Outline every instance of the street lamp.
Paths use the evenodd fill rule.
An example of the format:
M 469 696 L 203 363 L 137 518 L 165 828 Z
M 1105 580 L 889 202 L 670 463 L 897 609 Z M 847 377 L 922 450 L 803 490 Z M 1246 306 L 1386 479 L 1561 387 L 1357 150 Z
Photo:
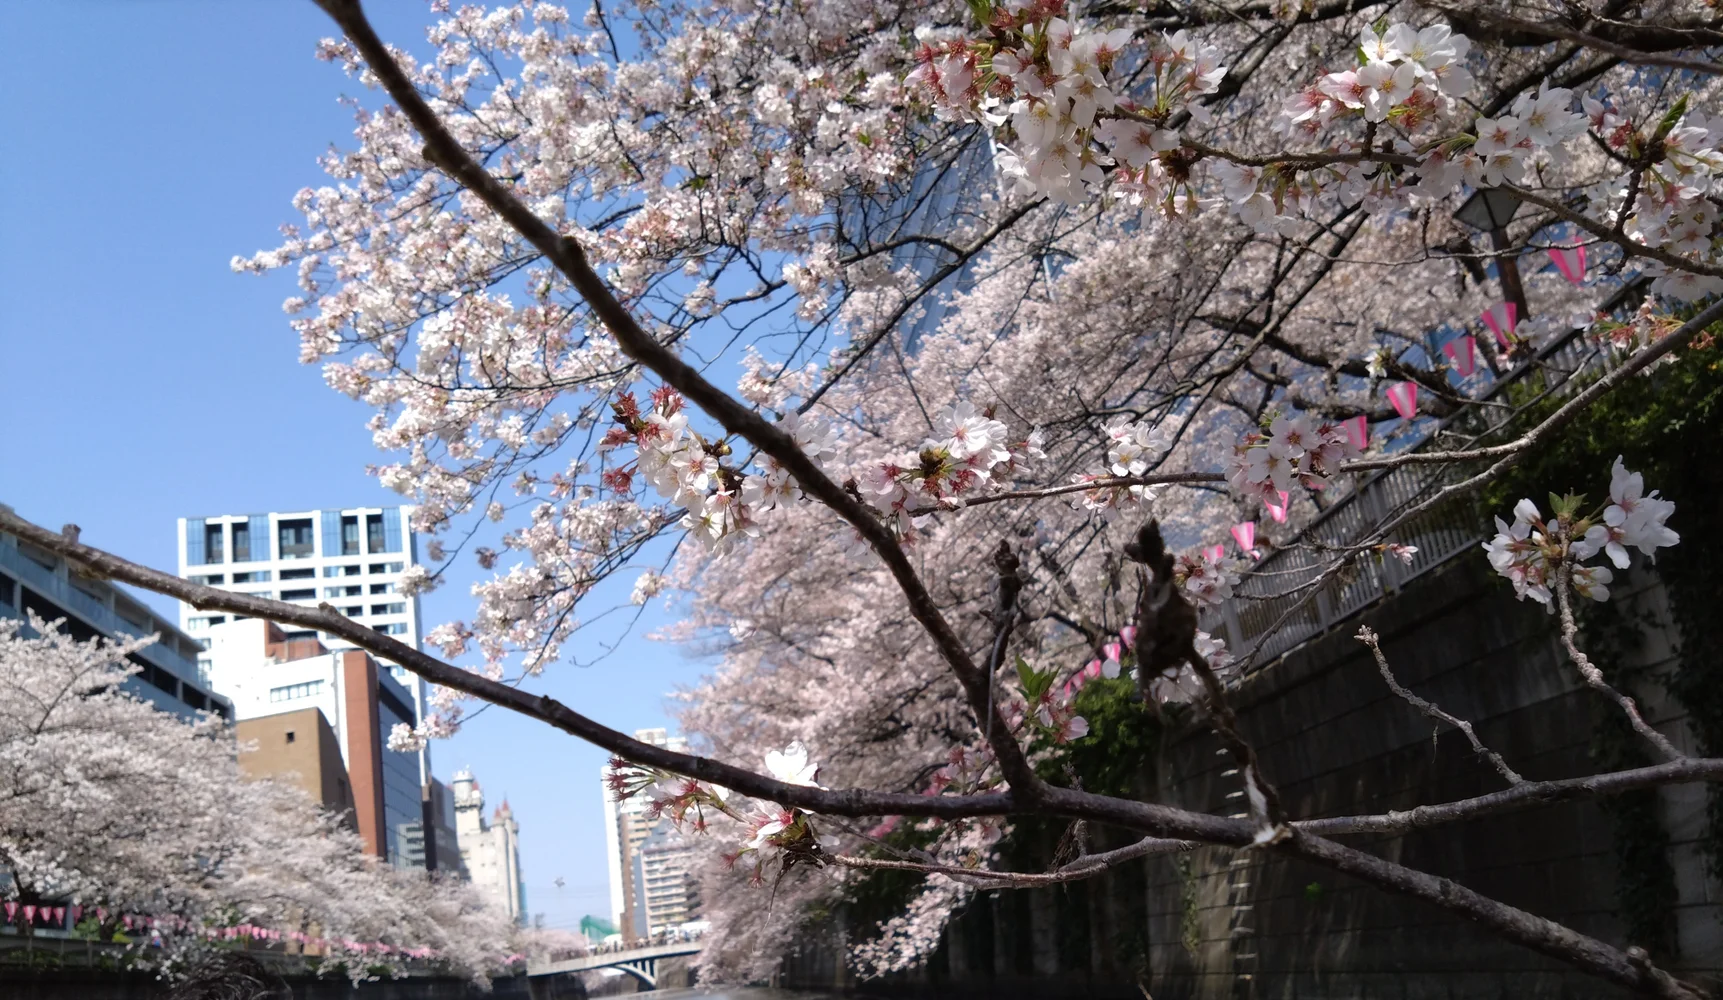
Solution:
M 1529 316 L 1529 309 L 1517 265 L 1516 256 L 1507 253 L 1511 246 L 1505 228 L 1520 208 L 1522 201 L 1512 193 L 1498 188 L 1481 188 L 1476 190 L 1454 214 L 1456 219 L 1474 229 L 1490 233 L 1492 247 L 1497 253 L 1496 268 L 1504 297 L 1515 304 L 1518 315 L 1522 319 Z

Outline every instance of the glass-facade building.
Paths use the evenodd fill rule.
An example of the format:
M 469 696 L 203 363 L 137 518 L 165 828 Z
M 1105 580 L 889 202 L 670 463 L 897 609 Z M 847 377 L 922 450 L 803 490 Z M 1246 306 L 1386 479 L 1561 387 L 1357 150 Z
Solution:
M 24 618 L 29 611 L 48 621 L 63 620 L 62 629 L 83 642 L 97 636 L 120 640 L 159 634 L 159 640 L 129 656 L 139 671 L 124 684 L 127 690 L 160 708 L 189 719 L 205 712 L 232 720 L 232 704 L 215 693 L 199 665 L 200 644 L 113 583 L 86 577 L 60 557 L 5 532 L 0 532 L 0 617 Z
M 410 522 L 412 506 L 386 506 L 217 515 L 179 519 L 179 575 L 194 582 L 311 607 L 327 602 L 351 619 L 417 648 L 421 637 L 419 599 L 400 594 L 400 580 L 419 560 Z M 181 605 L 181 628 L 194 638 L 205 639 L 211 628 L 234 619 L 232 615 Z M 411 723 L 424 715 L 426 690 L 422 680 L 396 664 L 382 664 L 411 695 Z M 308 631 L 287 633 L 289 639 L 317 639 L 332 651 L 352 647 L 339 636 Z M 419 753 L 417 787 L 430 777 L 428 754 Z

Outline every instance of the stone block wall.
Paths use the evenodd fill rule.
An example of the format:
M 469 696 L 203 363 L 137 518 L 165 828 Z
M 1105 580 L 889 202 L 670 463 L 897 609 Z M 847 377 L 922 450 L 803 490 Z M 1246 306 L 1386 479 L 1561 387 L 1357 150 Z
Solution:
M 979 893 L 951 923 L 944 943 L 925 968 L 887 983 L 858 984 L 863 991 L 951 996 L 1222 998 L 1386 998 L 1408 1000 L 1616 996 L 1619 992 L 1437 908 L 1364 885 L 1326 869 L 1249 852 L 1204 849 L 1187 856 L 1147 858 L 1094 880 L 1054 888 Z M 1435 733 L 1432 722 L 1390 693 L 1366 648 L 1352 637 L 1360 623 L 1374 628 L 1401 683 L 1475 725 L 1479 738 L 1529 780 L 1591 774 L 1594 733 L 1605 707 L 1563 655 L 1552 619 L 1536 603 L 1518 603 L 1479 559 L 1460 558 L 1245 680 L 1235 698 L 1241 722 L 1292 817 L 1371 813 L 1487 793 L 1506 783 L 1454 730 Z M 1609 814 L 1595 801 L 1547 805 L 1396 837 L 1348 837 L 1353 846 L 1450 878 L 1485 894 L 1616 944 L 1628 944 L 1617 906 L 1614 832 Z M 1672 917 L 1679 954 L 1666 962 L 1690 978 L 1714 984 L 1723 979 L 1723 913 L 1698 842 L 1704 831 L 1705 788 L 1693 784 L 1659 791 L 1655 808 L 1668 835 L 1678 897 Z M 1207 729 L 1170 738 L 1146 784 L 1167 802 L 1220 815 L 1242 812 L 1239 779 Z M 1637 688 L 1649 720 L 1683 749 L 1692 749 L 1679 711 L 1655 680 L 1672 662 L 1665 595 L 1653 579 L 1637 578 L 1615 589 L 1646 637 L 1628 656 L 1647 672 Z M 827 987 L 848 983 L 821 931 L 814 931 L 798 957 L 785 966 L 785 984 Z M 1096 851 L 1130 842 L 1121 831 L 1094 831 Z

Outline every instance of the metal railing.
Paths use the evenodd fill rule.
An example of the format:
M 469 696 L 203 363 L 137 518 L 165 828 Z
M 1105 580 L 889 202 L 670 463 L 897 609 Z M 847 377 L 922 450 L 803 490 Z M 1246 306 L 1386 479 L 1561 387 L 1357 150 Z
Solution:
M 1422 513 L 1394 531 L 1389 541 L 1418 548 L 1410 563 L 1366 554 L 1321 583 L 1312 596 L 1309 588 L 1341 550 L 1357 544 L 1380 526 L 1442 488 L 1475 472 L 1475 467 L 1444 464 L 1406 464 L 1370 474 L 1286 542 L 1248 569 L 1231 599 L 1208 618 L 1208 629 L 1226 638 L 1229 648 L 1241 656 L 1252 652 L 1250 670 L 1261 669 L 1304 642 L 1324 634 L 1354 614 L 1481 543 L 1486 517 L 1471 500 L 1447 504 Z M 1613 366 L 1613 355 L 1575 329 L 1536 352 L 1532 359 L 1503 374 L 1476 398 L 1484 400 L 1513 396 L 1521 402 L 1568 395 L 1579 383 L 1578 375 L 1601 374 Z M 1467 405 L 1443 420 L 1408 450 L 1463 447 L 1483 435 L 1498 436 L 1513 433 L 1516 421 L 1490 416 L 1500 409 Z M 1634 282 L 1619 289 L 1599 310 L 1605 313 L 1619 312 L 1641 286 Z

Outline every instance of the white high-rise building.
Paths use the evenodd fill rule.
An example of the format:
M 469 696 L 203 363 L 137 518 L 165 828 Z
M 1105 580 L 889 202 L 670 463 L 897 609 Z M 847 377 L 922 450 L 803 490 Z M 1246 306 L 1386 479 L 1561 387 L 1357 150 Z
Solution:
M 660 891 L 651 897 L 660 903 L 655 907 L 649 907 L 644 901 L 642 880 L 637 876 L 637 862 L 643 845 L 662 821 L 654 821 L 647 814 L 650 805 L 648 795 L 636 795 L 618 802 L 610 791 L 606 769 L 600 769 L 611 902 L 616 925 L 627 939 L 643 937 L 656 927 L 652 925 L 650 908 L 665 914 L 675 911 Z M 673 880 L 680 884 L 687 872 L 687 852 L 672 853 L 654 859 L 654 869 L 650 880 L 656 886 L 668 885 Z M 687 752 L 687 739 L 680 736 L 672 736 L 663 728 L 635 730 L 634 739 L 677 752 Z
M 461 858 L 472 884 L 503 908 L 514 921 L 524 924 L 526 919 L 526 902 L 518 851 L 518 826 L 506 799 L 498 806 L 489 823 L 483 815 L 484 803 L 482 790 L 470 772 L 464 769 L 455 775 L 453 782 L 455 825 Z
M 421 638 L 419 601 L 399 593 L 401 577 L 418 559 L 410 524 L 411 506 L 348 508 L 182 518 L 178 522 L 179 575 L 192 581 L 252 595 L 314 606 L 326 601 L 352 619 L 417 648 Z M 235 618 L 229 614 L 199 610 L 182 602 L 179 623 L 188 634 L 206 642 L 211 628 Z M 421 679 L 398 665 L 384 663 L 392 676 L 410 692 L 416 721 L 424 717 L 426 688 Z M 288 631 L 287 639 L 316 638 L 331 650 L 352 648 L 346 640 L 327 634 Z M 430 780 L 428 752 L 419 752 L 420 784 Z M 206 670 L 210 659 L 199 660 Z

